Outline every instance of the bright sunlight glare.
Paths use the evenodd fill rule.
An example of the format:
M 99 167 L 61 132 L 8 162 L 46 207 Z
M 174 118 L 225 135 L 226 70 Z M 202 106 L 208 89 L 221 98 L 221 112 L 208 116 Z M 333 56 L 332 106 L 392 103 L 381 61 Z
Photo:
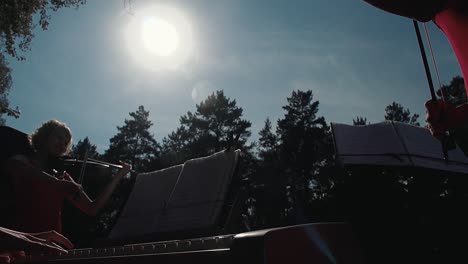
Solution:
M 145 6 L 135 11 L 129 19 L 128 25 L 124 31 L 127 48 L 131 57 L 137 65 L 152 71 L 156 71 L 169 69 L 173 70 L 182 69 L 191 54 L 193 43 L 192 28 L 185 15 L 176 7 L 167 5 L 157 4 L 158 5 Z
M 160 56 L 167 56 L 173 53 L 177 48 L 179 44 L 179 37 L 177 32 L 174 26 L 163 20 L 151 17 L 147 19 L 143 22 L 142 29 L 142 35 L 143 41 L 145 48 L 151 52 Z

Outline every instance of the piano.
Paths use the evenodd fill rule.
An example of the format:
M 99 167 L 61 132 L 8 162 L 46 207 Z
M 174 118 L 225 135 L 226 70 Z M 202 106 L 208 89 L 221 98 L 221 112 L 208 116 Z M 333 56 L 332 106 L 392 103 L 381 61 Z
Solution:
M 28 256 L 20 263 L 77 264 L 119 264 L 186 263 L 201 263 L 205 264 L 216 263 L 267 264 L 292 263 L 296 264 L 355 263 L 365 263 L 359 244 L 356 240 L 350 225 L 346 223 L 311 223 L 307 224 L 260 230 L 242 233 L 190 239 L 131 244 L 99 248 L 84 248 L 71 250 L 67 253 L 62 253 L 56 256 L 45 255 L 37 256 Z

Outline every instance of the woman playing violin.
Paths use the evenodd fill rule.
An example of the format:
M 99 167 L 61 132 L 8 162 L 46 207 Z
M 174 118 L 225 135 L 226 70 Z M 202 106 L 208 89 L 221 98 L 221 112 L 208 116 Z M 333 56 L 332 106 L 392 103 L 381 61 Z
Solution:
M 72 135 L 71 130 L 62 122 L 55 120 L 51 120 L 46 122 L 31 135 L 30 140 L 35 152 L 29 156 L 23 155 L 17 155 L 10 158 L 7 163 L 7 171 L 11 176 L 14 188 L 16 209 L 13 229 L 24 232 L 40 232 L 52 230 L 62 233 L 61 214 L 63 203 L 66 199 L 86 214 L 94 216 L 106 203 L 122 178 L 131 170 L 130 165 L 123 163 L 121 169 L 104 188 L 95 200 L 91 200 L 83 190 L 80 185 L 76 183 L 70 175 L 64 172 L 61 178 L 57 178 L 45 172 L 48 160 L 65 155 L 71 149 Z

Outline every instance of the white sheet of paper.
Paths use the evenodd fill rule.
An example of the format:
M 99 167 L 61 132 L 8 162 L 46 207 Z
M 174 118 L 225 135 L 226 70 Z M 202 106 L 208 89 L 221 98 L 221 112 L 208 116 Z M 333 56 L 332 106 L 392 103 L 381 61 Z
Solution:
M 338 161 L 345 165 L 366 165 L 389 166 L 408 166 L 435 169 L 445 171 L 460 173 L 468 173 L 468 159 L 458 147 L 448 152 L 449 158 L 449 163 L 445 162 L 442 150 L 441 142 L 433 137 L 428 129 L 399 122 L 384 121 L 384 122 L 362 126 L 357 126 L 335 123 L 331 124 L 335 145 L 336 157 Z

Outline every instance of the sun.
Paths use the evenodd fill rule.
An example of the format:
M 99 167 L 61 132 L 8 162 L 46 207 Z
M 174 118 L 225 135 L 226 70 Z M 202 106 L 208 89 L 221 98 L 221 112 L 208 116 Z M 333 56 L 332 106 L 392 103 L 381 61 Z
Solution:
M 172 54 L 177 50 L 179 43 L 179 36 L 177 31 L 175 27 L 171 24 L 164 20 L 152 17 L 148 17 L 143 21 L 141 33 L 142 33 L 142 39 L 144 47 L 150 52 L 159 56 L 168 56 Z
M 190 20 L 184 12 L 178 7 L 160 4 L 145 6 L 135 10 L 134 15 L 128 17 L 128 23 L 124 31 L 126 46 L 130 56 L 137 65 L 152 71 L 156 71 L 169 69 L 174 70 L 183 70 L 186 63 L 191 55 L 194 42 Z

